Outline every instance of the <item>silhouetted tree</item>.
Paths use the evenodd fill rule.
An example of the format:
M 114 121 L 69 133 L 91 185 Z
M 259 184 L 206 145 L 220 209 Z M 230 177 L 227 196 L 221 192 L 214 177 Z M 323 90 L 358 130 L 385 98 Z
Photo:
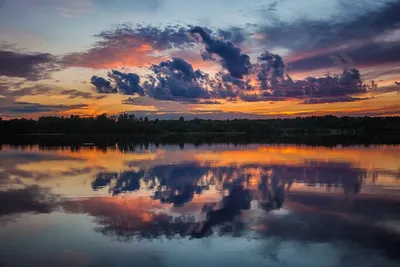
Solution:
M 67 117 L 41 117 L 37 120 L 20 119 L 0 120 L 0 134 L 52 134 L 56 133 L 69 134 L 164 134 L 195 133 L 201 133 L 205 134 L 216 133 L 259 135 L 264 138 L 283 137 L 287 138 L 295 136 L 318 136 L 335 135 L 360 137 L 377 141 L 388 136 L 397 136 L 400 132 L 400 117 L 336 117 L 331 115 L 319 117 L 318 116 L 278 119 L 254 120 L 243 119 L 225 120 L 205 120 L 197 118 L 193 120 L 186 120 L 182 117 L 177 120 L 162 120 L 156 119 L 152 121 L 147 117 L 138 119 L 132 114 L 123 113 L 116 116 L 109 116 L 102 114 L 95 117 L 85 117 L 74 115 Z

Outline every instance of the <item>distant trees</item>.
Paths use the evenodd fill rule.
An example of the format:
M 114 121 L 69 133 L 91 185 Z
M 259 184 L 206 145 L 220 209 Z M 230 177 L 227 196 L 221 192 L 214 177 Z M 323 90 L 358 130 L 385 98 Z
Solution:
M 263 135 L 278 135 L 282 136 L 320 134 L 339 135 L 347 135 L 351 134 L 364 135 L 378 135 L 394 133 L 400 133 L 400 117 L 354 117 L 316 116 L 300 118 L 271 119 L 261 120 L 236 119 L 232 120 L 205 120 L 197 118 L 193 120 L 186 120 L 182 117 L 177 120 L 162 120 L 158 119 L 152 120 L 148 118 L 138 118 L 132 114 L 121 114 L 117 116 L 109 116 L 104 114 L 93 117 L 82 117 L 78 115 L 72 115 L 69 117 L 41 117 L 37 120 L 28 119 L 22 118 L 18 119 L 4 120 L 0 118 L 0 134 L 154 134 L 177 133 L 241 133 Z

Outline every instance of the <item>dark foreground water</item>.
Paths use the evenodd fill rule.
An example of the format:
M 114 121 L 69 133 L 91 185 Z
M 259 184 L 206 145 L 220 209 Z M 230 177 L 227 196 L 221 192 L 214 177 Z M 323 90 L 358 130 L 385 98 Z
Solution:
M 88 144 L 82 147 L 14 146 L 2 144 L 0 154 L 0 266 L 199 266 L 374 266 L 400 266 L 400 146 L 339 147 L 330 148 L 292 145 L 251 145 L 241 146 L 225 145 L 195 146 L 188 144 L 183 145 L 113 146 L 100 149 Z

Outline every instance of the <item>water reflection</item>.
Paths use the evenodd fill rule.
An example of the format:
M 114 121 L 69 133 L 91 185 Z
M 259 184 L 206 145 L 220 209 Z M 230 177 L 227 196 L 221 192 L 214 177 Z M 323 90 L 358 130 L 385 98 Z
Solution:
M 228 195 L 222 199 L 221 203 L 222 207 L 214 210 L 212 206 L 204 206 L 207 208 L 206 219 L 198 228 L 191 232 L 191 236 L 197 238 L 202 238 L 211 231 L 214 226 L 220 225 L 224 223 L 228 223 L 233 222 L 236 216 L 240 215 L 242 210 L 246 210 L 250 209 L 251 196 L 250 191 L 245 189 L 241 186 L 238 186 L 231 189 Z
M 163 165 L 142 169 L 119 172 L 101 172 L 96 175 L 92 185 L 93 190 L 99 190 L 106 187 L 112 195 L 116 195 L 141 190 L 154 191 L 154 199 L 158 199 L 163 203 L 171 203 L 175 206 L 181 206 L 193 199 L 194 194 L 201 194 L 205 190 L 209 190 L 211 185 L 222 189 L 227 189 L 234 184 L 238 185 L 243 184 L 265 195 L 264 198 L 268 199 L 266 206 L 271 205 L 281 207 L 284 194 L 284 186 L 288 190 L 292 187 L 293 183 L 306 185 L 308 187 L 317 187 L 324 188 L 328 191 L 341 188 L 345 194 L 358 194 L 361 189 L 363 180 L 367 177 L 367 170 L 353 168 L 351 164 L 343 163 L 327 163 L 309 162 L 303 166 L 295 167 L 280 165 L 248 165 L 220 167 L 209 164 L 190 163 L 171 165 Z
M 197 146 L 187 144 L 183 147 L 150 145 L 132 148 L 109 147 L 101 149 L 90 147 L 76 149 L 32 146 L 26 147 L 3 145 L 0 155 L 0 222 L 6 227 L 29 227 L 41 232 L 41 228 L 33 223 L 35 216 L 47 215 L 53 219 L 52 235 L 63 229 L 60 225 L 69 220 L 73 222 L 81 220 L 75 215 L 89 215 L 90 230 L 76 234 L 74 242 L 82 242 L 83 238 L 95 240 L 91 232 L 134 244 L 154 240 L 166 239 L 183 241 L 188 246 L 197 240 L 224 240 L 228 238 L 258 242 L 263 255 L 274 263 L 288 260 L 280 248 L 296 242 L 304 245 L 317 244 L 329 244 L 344 253 L 348 250 L 379 258 L 382 267 L 400 260 L 397 249 L 400 244 L 400 181 L 399 170 L 400 148 L 395 146 L 363 147 L 338 147 L 334 148 L 280 145 L 229 146 L 225 145 Z M 17 247 L 32 236 L 20 234 L 18 229 L 3 231 L 0 226 L 0 237 L 13 241 Z M 0 255 L 11 261 L 7 246 L 0 244 Z M 51 240 L 62 244 L 66 237 Z M 219 248 L 209 253 L 223 253 Z M 242 246 L 242 251 L 247 251 L 247 246 Z M 268 243 L 268 249 L 261 248 Z M 342 266 L 333 264 L 325 266 Z

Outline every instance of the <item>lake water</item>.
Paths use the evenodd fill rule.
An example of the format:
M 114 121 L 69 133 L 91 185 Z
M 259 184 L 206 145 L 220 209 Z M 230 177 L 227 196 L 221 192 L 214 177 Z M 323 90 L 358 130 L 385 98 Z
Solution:
M 190 144 L 172 145 L 113 146 L 98 148 L 90 144 L 80 147 L 36 146 L 19 146 L 2 144 L 0 154 L 0 266 L 199 266 L 374 266 L 400 266 L 400 146 L 316 147 L 292 145 L 215 145 L 195 146 Z

